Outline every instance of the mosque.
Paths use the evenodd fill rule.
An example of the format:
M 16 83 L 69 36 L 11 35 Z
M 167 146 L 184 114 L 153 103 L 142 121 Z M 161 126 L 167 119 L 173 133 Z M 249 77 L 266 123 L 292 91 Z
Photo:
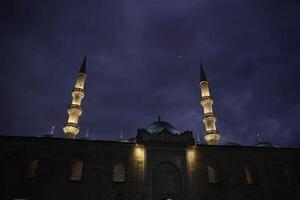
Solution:
M 210 94 L 209 83 L 201 63 L 200 89 L 201 93 L 200 103 L 203 108 L 203 121 L 205 128 L 204 138 L 207 144 L 196 144 L 191 131 L 181 132 L 169 123 L 160 119 L 138 130 L 135 138 L 112 141 L 91 140 L 87 138 L 77 138 L 80 132 L 79 119 L 83 111 L 81 103 L 85 95 L 85 81 L 87 77 L 85 57 L 81 65 L 72 94 L 72 101 L 67 110 L 68 118 L 63 128 L 66 138 L 56 138 L 51 136 L 43 137 L 0 136 L 0 199 L 7 200 L 146 200 L 252 200 L 268 200 L 300 198 L 300 149 L 275 147 L 267 142 L 260 142 L 254 146 L 242 146 L 235 143 L 229 143 L 225 145 L 218 145 L 222 135 L 216 127 L 217 118 L 213 110 L 213 100 Z

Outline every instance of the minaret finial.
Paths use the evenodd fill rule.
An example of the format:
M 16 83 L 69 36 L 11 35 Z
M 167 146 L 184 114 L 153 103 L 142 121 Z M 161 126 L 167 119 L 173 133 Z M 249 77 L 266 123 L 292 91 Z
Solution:
M 159 114 L 158 118 L 158 122 L 162 121 L 161 120 L 161 116 Z
M 206 75 L 204 69 L 202 62 L 202 60 L 200 60 L 200 82 L 207 81 Z

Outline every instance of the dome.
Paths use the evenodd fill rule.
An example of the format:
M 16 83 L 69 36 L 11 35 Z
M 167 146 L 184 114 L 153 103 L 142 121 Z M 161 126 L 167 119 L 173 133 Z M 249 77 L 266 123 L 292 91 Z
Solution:
M 173 126 L 169 123 L 164 121 L 161 121 L 159 117 L 159 120 L 150 124 L 146 129 L 149 133 L 153 134 L 157 134 L 161 133 L 164 129 L 168 130 L 169 132 L 176 135 L 180 135 L 180 131 L 179 131 Z

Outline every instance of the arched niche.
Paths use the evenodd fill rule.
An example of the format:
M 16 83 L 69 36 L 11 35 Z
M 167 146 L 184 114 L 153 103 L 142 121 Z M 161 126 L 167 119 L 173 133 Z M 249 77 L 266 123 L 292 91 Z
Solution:
M 152 199 L 155 200 L 169 199 L 174 200 L 182 200 L 182 177 L 180 171 L 177 166 L 170 162 L 162 162 L 164 163 L 160 163 L 157 167 L 155 167 L 152 173 Z

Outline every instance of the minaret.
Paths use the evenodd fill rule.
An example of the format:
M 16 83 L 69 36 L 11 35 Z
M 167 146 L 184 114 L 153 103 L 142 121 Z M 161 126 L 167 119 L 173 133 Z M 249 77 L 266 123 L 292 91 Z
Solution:
M 203 122 L 205 126 L 205 134 L 204 138 L 209 145 L 217 145 L 220 139 L 220 135 L 217 130 L 216 127 L 216 117 L 212 110 L 213 101 L 210 95 L 209 89 L 209 85 L 203 68 L 202 63 L 200 63 L 200 71 L 201 69 L 200 78 L 201 102 L 200 100 L 200 102 L 203 108 L 204 113 L 203 118 Z
M 71 139 L 75 139 L 75 138 L 78 134 L 80 130 L 80 128 L 78 124 L 79 117 L 82 113 L 81 102 L 84 97 L 84 88 L 86 76 L 86 56 L 85 56 L 77 76 L 75 87 L 72 91 L 72 97 L 73 97 L 71 105 L 69 105 L 68 110 L 68 115 L 69 115 L 67 123 L 64 126 L 63 130 L 65 134 L 66 138 Z

